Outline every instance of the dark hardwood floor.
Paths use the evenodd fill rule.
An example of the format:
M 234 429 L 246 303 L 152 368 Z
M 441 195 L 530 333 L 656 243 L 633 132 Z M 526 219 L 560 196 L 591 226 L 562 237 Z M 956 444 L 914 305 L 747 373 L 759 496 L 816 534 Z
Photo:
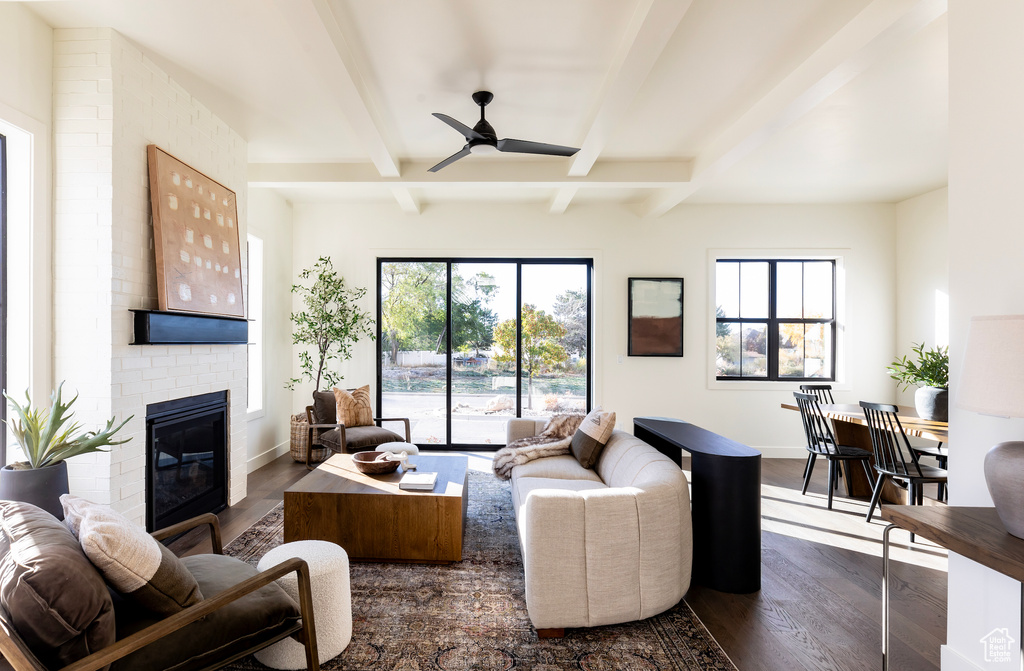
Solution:
M 870 525 L 863 520 L 868 501 L 836 497 L 832 512 L 825 508 L 825 467 L 816 468 L 807 496 L 801 496 L 803 459 L 764 459 L 762 469 L 762 590 L 752 595 L 729 595 L 693 585 L 686 600 L 741 670 L 861 670 L 881 668 L 881 535 L 885 525 L 877 516 Z M 946 551 L 922 540 L 910 546 L 904 531 L 893 532 L 891 603 L 892 607 L 892 668 L 907 671 L 939 669 L 939 646 L 945 642 L 946 602 Z M 281 501 L 283 490 L 306 474 L 305 468 L 286 455 L 249 475 L 247 498 L 220 514 L 225 544 L 254 523 Z M 199 532 L 176 541 L 172 548 L 181 555 L 209 551 L 209 545 Z M 484 459 L 471 460 L 471 467 L 486 469 L 487 454 Z

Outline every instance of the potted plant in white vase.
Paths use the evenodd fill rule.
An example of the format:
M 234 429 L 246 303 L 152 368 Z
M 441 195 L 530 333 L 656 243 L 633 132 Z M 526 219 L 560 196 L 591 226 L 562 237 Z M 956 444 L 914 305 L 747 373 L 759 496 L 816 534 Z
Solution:
M 360 309 L 357 303 L 368 291 L 364 288 L 348 288 L 344 278 L 335 271 L 329 257 L 320 257 L 313 266 L 302 271 L 299 276 L 301 280 L 312 280 L 311 284 L 300 283 L 292 286 L 292 292 L 301 297 L 305 309 L 290 315 L 293 325 L 293 344 L 305 347 L 299 354 L 300 376 L 289 380 L 285 387 L 292 390 L 304 381 L 315 383 L 314 391 L 320 391 L 322 381 L 328 391 L 344 378 L 336 369 L 328 366 L 331 361 L 343 362 L 351 357 L 351 347 L 364 337 L 375 339 L 374 322 L 369 313 Z M 292 415 L 291 455 L 297 461 L 306 461 L 306 452 L 309 448 L 308 431 L 305 415 Z
M 64 404 L 61 393 L 63 382 L 51 395 L 50 408 L 33 407 L 27 391 L 25 406 L 21 405 L 8 394 L 4 393 L 16 417 L 6 421 L 27 461 L 13 463 L 0 469 L 0 499 L 21 501 L 31 503 L 49 512 L 59 519 L 64 519 L 59 497 L 69 491 L 66 459 L 82 454 L 107 451 L 102 447 L 122 444 L 131 439 L 115 441 L 113 437 L 133 416 L 115 426 L 115 418 L 111 418 L 101 431 L 84 431 L 80 423 L 72 421 L 74 413 L 69 410 L 79 395 Z
M 915 361 L 907 356 L 894 360 L 887 369 L 890 377 L 898 382 L 904 390 L 913 385 L 920 386 L 915 393 L 915 407 L 919 416 L 925 419 L 936 421 L 948 421 L 948 347 L 938 347 L 925 351 L 923 342 L 912 347 L 912 352 L 917 355 Z

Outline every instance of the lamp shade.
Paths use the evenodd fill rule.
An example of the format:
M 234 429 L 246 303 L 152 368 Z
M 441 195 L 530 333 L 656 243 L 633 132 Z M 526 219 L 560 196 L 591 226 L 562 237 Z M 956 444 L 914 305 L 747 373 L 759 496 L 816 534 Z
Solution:
M 956 407 L 984 414 L 1006 417 L 1024 417 L 1024 315 L 1007 315 L 1003 316 L 977 316 L 971 320 L 960 380 L 957 386 Z

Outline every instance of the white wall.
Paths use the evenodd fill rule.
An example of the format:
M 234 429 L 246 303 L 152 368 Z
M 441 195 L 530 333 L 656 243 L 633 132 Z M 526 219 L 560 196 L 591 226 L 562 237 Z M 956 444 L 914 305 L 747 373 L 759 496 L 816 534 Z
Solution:
M 911 348 L 914 343 L 924 342 L 928 349 L 949 344 L 948 283 L 949 259 L 948 188 L 942 188 L 898 203 L 896 207 L 896 311 L 895 348 L 897 356 L 912 355 Z M 898 403 L 912 406 L 916 386 L 898 393 Z
M 7 105 L 36 120 L 49 126 L 52 106 L 52 30 L 48 25 L 19 3 L 1 2 L 0 7 L 0 103 Z
M 949 4 L 950 140 L 949 177 L 951 397 L 955 398 L 970 317 L 975 315 L 1024 314 L 1024 189 L 1024 122 L 1024 40 L 1024 4 L 1017 0 L 951 0 Z M 947 643 L 943 650 L 943 670 L 985 668 L 980 638 L 996 627 L 1007 627 L 1016 639 L 1020 628 L 1020 584 L 961 558 L 950 556 Z M 983 416 L 950 407 L 950 504 L 961 506 L 991 506 L 983 472 L 984 454 L 999 441 L 1024 439 L 1024 421 Z M 1018 659 L 995 667 L 1018 668 Z
M 8 162 L 8 276 L 20 289 L 8 293 L 8 329 L 6 345 L 8 349 L 7 387 L 17 395 L 28 388 L 33 398 L 46 399 L 52 387 L 52 356 L 51 261 L 52 249 L 51 132 L 53 95 L 52 66 L 53 58 L 52 29 L 18 3 L 0 3 L 0 132 L 7 137 Z
M 300 409 L 293 408 L 292 393 L 283 386 L 293 375 L 292 365 L 291 323 L 287 317 L 292 308 L 292 206 L 273 191 L 265 189 L 249 189 L 249 232 L 264 241 L 264 338 L 263 411 L 248 421 L 248 469 L 252 471 L 288 451 L 290 436 L 289 416 Z
M 536 204 L 447 204 L 431 205 L 418 216 L 408 216 L 392 204 L 295 204 L 293 269 L 309 267 L 321 253 L 332 256 L 335 268 L 353 285 L 370 288 L 363 307 L 374 311 L 377 256 L 593 256 L 595 264 L 595 401 L 616 412 L 619 428 L 632 430 L 632 417 L 647 415 L 677 416 L 757 448 L 787 447 L 791 456 L 805 455 L 798 414 L 780 409 L 781 402 L 792 401 L 793 384 L 766 385 L 755 391 L 711 389 L 707 373 L 712 312 L 708 300 L 708 250 L 843 249 L 847 279 L 847 377 L 836 395 L 843 403 L 865 398 L 891 402 L 894 388 L 883 369 L 893 356 L 894 309 L 895 207 L 890 205 L 784 206 L 683 206 L 658 219 L 639 219 L 627 206 L 575 206 L 562 215 L 549 215 Z M 627 277 L 682 276 L 685 280 L 684 358 L 627 358 Z M 342 373 L 352 385 L 375 382 L 375 342 L 360 343 Z M 302 388 L 291 402 L 294 409 L 306 405 L 309 389 Z
M 132 440 L 103 454 L 82 455 L 68 462 L 73 492 L 113 506 L 135 520 L 144 520 L 145 452 L 145 420 L 147 404 L 222 390 L 229 391 L 229 504 L 245 497 L 247 472 L 246 427 L 246 346 L 132 346 L 130 308 L 158 308 L 146 146 L 153 143 L 236 192 L 240 238 L 245 241 L 247 147 L 245 141 L 116 31 L 104 28 L 54 30 L 54 81 L 61 91 L 54 100 L 55 194 L 54 301 L 54 366 L 57 379 L 68 379 L 68 388 L 82 391 L 77 409 L 84 424 L 100 424 L 112 415 L 122 419 L 133 416 L 122 436 Z

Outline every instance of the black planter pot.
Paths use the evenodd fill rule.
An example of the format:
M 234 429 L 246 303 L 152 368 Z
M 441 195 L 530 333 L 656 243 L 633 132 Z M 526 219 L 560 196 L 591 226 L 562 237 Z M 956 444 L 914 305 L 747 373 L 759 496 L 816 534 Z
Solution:
M 56 464 L 37 469 L 16 469 L 6 466 L 0 469 L 0 500 L 10 500 L 26 502 L 35 505 L 52 514 L 59 520 L 63 520 L 63 509 L 58 497 L 69 492 L 68 470 L 66 462 L 62 461 Z

